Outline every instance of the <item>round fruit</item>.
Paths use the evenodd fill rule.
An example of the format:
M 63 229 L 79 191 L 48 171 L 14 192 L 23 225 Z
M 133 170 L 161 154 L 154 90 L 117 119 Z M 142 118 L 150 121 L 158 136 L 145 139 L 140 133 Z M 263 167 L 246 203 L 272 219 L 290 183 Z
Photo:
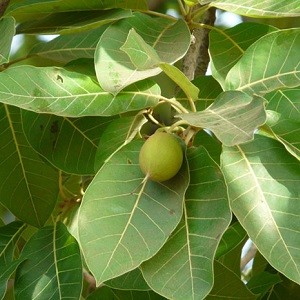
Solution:
M 183 152 L 180 143 L 174 135 L 169 133 L 163 132 L 157 132 L 150 136 L 140 150 L 139 159 L 140 168 L 147 177 L 154 181 L 158 181 L 159 182 L 168 180 L 175 176 L 178 172 L 182 164 L 183 160 Z

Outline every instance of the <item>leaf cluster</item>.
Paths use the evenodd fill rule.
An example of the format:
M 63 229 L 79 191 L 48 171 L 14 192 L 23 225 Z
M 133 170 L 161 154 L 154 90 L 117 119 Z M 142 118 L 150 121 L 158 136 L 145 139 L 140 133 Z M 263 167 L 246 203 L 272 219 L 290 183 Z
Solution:
M 300 28 L 281 29 L 261 23 L 247 22 L 226 29 L 206 25 L 201 21 L 208 10 L 217 8 L 249 18 L 291 18 L 300 16 L 300 1 L 272 0 L 250 0 L 244 5 L 238 0 L 177 0 L 177 17 L 149 9 L 146 0 L 62 1 L 12 0 L 0 7 L 0 224 L 0 299 L 162 299 L 297 299 L 300 293 L 300 80 Z M 172 179 L 162 182 L 155 182 L 145 176 L 139 167 L 139 152 L 145 140 L 157 130 L 172 132 L 182 142 L 184 160 L 180 170 Z M 195 30 L 209 30 L 209 54 L 212 74 L 189 79 L 181 68 L 182 62 L 188 55 Z M 17 53 L 11 53 L 12 41 L 19 33 L 24 36 L 23 48 Z M 40 35 L 58 35 L 50 41 L 39 41 Z M 245 268 L 248 253 L 251 261 L 250 269 Z M 34 42 L 28 50 L 27 40 Z

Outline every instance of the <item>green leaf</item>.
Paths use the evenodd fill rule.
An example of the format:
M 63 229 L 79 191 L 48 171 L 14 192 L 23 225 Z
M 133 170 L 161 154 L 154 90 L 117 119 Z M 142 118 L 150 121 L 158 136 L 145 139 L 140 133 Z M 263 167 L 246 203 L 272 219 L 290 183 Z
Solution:
M 103 10 L 119 8 L 128 9 L 147 10 L 147 4 L 145 0 L 138 0 L 140 1 L 132 0 L 118 0 L 114 1 L 108 0 L 103 0 L 99 2 L 98 0 L 90 0 L 87 2 L 80 0 L 49 0 L 45 1 L 35 0 L 24 0 L 22 1 L 16 1 L 11 4 L 7 9 L 5 13 L 8 15 L 12 15 L 18 22 L 20 22 L 42 18 L 50 14 L 55 13 L 63 12 L 80 11 Z
M 153 182 L 145 178 L 139 167 L 138 158 L 142 143 L 141 139 L 130 143 L 114 154 L 101 168 L 85 192 L 79 213 L 79 240 L 87 265 L 94 276 L 97 284 L 125 273 L 138 267 L 141 263 L 154 255 L 163 245 L 182 217 L 182 205 L 189 178 L 185 162 L 177 175 L 170 180 L 161 183 Z
M 48 299 L 63 299 L 70 298 L 79 299 L 82 286 L 82 265 L 79 246 L 74 238 L 69 233 L 65 225 L 60 222 L 51 226 L 47 226 L 40 229 L 26 244 L 21 254 L 21 258 L 26 258 L 26 261 L 20 265 L 16 272 L 15 285 L 15 300 Z
M 9 56 L 13 37 L 15 34 L 15 22 L 13 18 L 11 17 L 4 17 L 0 19 L 0 30 L 1 34 L 0 49 L 0 65 L 9 61 Z
M 222 145 L 218 139 L 209 132 L 202 130 L 198 132 L 194 138 L 193 143 L 194 146 L 199 147 L 197 146 L 202 146 L 208 151 L 209 155 L 217 164 L 218 165 L 220 165 L 220 156 L 222 149 Z
M 0 185 L 0 202 L 18 218 L 31 225 L 38 227 L 42 226 L 47 220 L 51 214 L 55 206 L 58 193 L 58 172 L 43 162 L 38 155 L 30 146 L 27 141 L 22 129 L 20 109 L 5 105 L 0 105 L 0 178 L 2 178 Z
M 111 288 L 115 289 L 128 290 L 132 290 L 145 291 L 150 290 L 150 288 L 145 281 L 142 274 L 141 270 L 138 268 L 135 269 L 118 277 L 112 279 L 105 282 L 105 285 L 110 287 Z
M 164 71 L 166 75 L 170 77 L 185 93 L 190 99 L 196 100 L 199 93 L 199 89 L 188 79 L 184 73 L 174 66 L 170 64 L 161 61 L 161 60 L 154 48 L 146 43 L 140 35 L 133 29 L 131 29 L 128 34 L 126 41 L 120 49 L 126 53 L 129 57 L 133 65 L 139 70 L 145 70 L 154 68 L 158 66 Z
M 126 40 L 120 48 L 120 50 L 124 51 L 129 57 L 134 66 L 139 70 L 145 70 L 150 69 L 157 66 L 160 61 L 160 59 L 157 53 L 154 48 L 146 43 L 143 39 L 136 31 L 134 28 L 130 29 Z
M 211 58 L 211 68 L 213 76 L 217 79 L 220 84 L 224 87 L 225 83 L 226 76 L 230 70 L 237 62 L 241 58 L 248 47 L 260 38 L 269 33 L 278 29 L 268 25 L 253 23 L 248 22 L 246 23 L 241 23 L 234 27 L 222 31 L 218 29 L 211 30 L 209 36 L 209 50 Z
M 211 3 L 208 5 L 215 7 L 238 14 L 250 17 L 293 17 L 300 16 L 300 3 L 296 0 L 292 0 L 288 2 L 288 4 L 286 0 L 266 0 L 258 2 L 257 0 L 249 0 L 245 2 L 241 2 L 240 0 L 200 0 L 200 4 Z
M 195 101 L 198 98 L 199 90 L 186 76 L 183 72 L 174 66 L 167 63 L 160 63 L 159 66 L 177 85 L 181 88 L 188 97 Z
M 203 111 L 193 113 L 179 114 L 178 116 L 182 119 L 188 122 L 188 124 L 196 127 L 210 129 L 222 143 L 229 146 L 247 142 L 253 139 L 253 135 L 256 128 L 264 123 L 266 118 L 264 107 L 263 98 L 255 95 L 253 98 L 245 93 L 238 91 L 226 91 L 219 95 L 213 104 Z
M 21 234 L 27 225 L 19 221 L 15 221 L 5 226 L 0 227 L 0 299 L 3 299 L 6 291 L 7 282 L 11 275 L 17 267 L 23 260 L 14 260 L 14 253 L 16 245 L 15 245 Z
M 266 108 L 268 117 L 267 121 L 267 125 L 271 128 L 272 132 L 279 141 L 284 144 L 284 145 L 289 152 L 300 160 L 300 88 L 296 88 L 294 89 L 280 90 L 266 95 L 266 99 L 269 101 Z
M 110 300 L 116 300 L 114 299 L 123 300 L 143 299 L 152 300 L 162 300 L 167 299 L 157 294 L 152 291 L 131 291 L 112 289 L 108 287 L 104 286 L 96 290 L 88 296 L 86 300 L 97 300 L 101 299 Z
M 103 91 L 99 85 L 88 76 L 56 67 L 36 67 L 24 65 L 8 69 L 0 74 L 0 102 L 17 106 L 29 110 L 42 113 L 50 113 L 62 116 L 71 117 L 94 116 L 104 116 L 115 115 L 124 112 L 139 110 L 146 107 L 154 105 L 158 102 L 160 93 L 159 86 L 153 82 L 148 80 L 134 84 L 115 96 Z
M 300 37 L 300 28 L 296 29 L 290 29 L 272 32 L 259 39 L 246 50 L 243 56 L 231 70 L 227 75 L 225 83 L 225 89 L 230 90 L 240 90 L 250 94 L 265 94 L 274 90 L 282 88 L 292 88 L 300 85 L 300 63 L 299 59 Z
M 253 300 L 258 298 L 248 290 L 246 286 L 241 280 L 239 276 L 238 276 L 229 269 L 216 260 L 214 263 L 214 286 L 211 292 L 205 299 L 209 300 L 222 299 L 226 300 L 227 299 L 245 300 L 245 299 L 249 300 Z
M 83 175 L 88 174 L 94 174 L 94 162 L 96 153 L 98 146 L 99 138 L 106 127 L 113 119 L 106 117 L 85 117 L 76 119 L 44 114 L 38 114 L 28 111 L 22 111 L 22 123 L 24 132 L 28 141 L 35 150 L 56 167 L 67 173 L 79 174 Z
M 267 293 L 267 291 L 271 288 L 278 283 L 282 282 L 282 280 L 279 274 L 273 274 L 266 272 L 262 272 L 250 278 L 249 282 L 247 283 L 247 287 L 255 294 L 260 294 L 259 300 L 260 299 Z
M 217 81 L 211 76 L 200 76 L 195 79 L 191 82 L 199 89 L 199 93 L 197 99 L 194 101 L 197 111 L 201 111 L 209 107 L 215 100 L 219 94 L 223 92 L 222 88 L 221 87 Z M 190 108 L 189 102 L 185 94 L 181 91 L 176 97 L 176 100 L 182 103 L 186 108 Z
M 244 229 L 240 224 L 239 222 L 236 222 L 230 226 L 225 232 L 221 240 L 216 252 L 215 257 L 217 259 L 224 255 L 235 248 L 236 247 L 245 239 L 247 235 Z
M 222 155 L 222 168 L 226 181 L 228 189 L 228 194 L 232 210 L 242 225 L 246 230 L 249 236 L 258 249 L 273 267 L 289 278 L 298 283 L 300 282 L 300 262 L 298 242 L 299 238 L 300 210 L 299 204 L 300 186 L 300 163 L 293 157 L 289 155 L 281 144 L 274 140 L 263 136 L 256 136 L 254 141 L 244 145 L 233 147 L 224 147 Z
M 95 170 L 99 170 L 102 165 L 109 157 L 111 155 L 122 147 L 129 143 L 136 135 L 141 126 L 147 121 L 143 115 L 139 114 L 131 117 L 124 117 L 113 120 L 107 127 L 103 132 L 100 138 L 99 145 L 96 153 L 95 160 Z
M 126 41 L 130 30 L 134 29 L 141 38 L 150 46 L 154 48 L 161 61 L 172 64 L 184 56 L 190 45 L 190 32 L 185 21 L 182 20 L 162 18 L 158 17 L 154 18 L 140 13 L 134 13 L 133 17 L 121 20 L 109 26 L 107 30 L 102 35 L 97 46 L 95 54 L 95 65 L 98 81 L 104 90 L 116 94 L 125 87 L 134 82 L 156 75 L 162 71 L 159 67 L 145 70 L 140 70 L 132 63 L 131 59 L 133 56 L 129 57 L 125 52 L 121 50 L 122 46 L 126 48 Z M 176 47 L 172 46 L 176 43 Z
M 202 147 L 192 149 L 188 153 L 188 157 L 190 172 L 190 184 L 186 194 L 186 199 L 184 205 L 184 216 L 181 222 L 161 250 L 153 257 L 142 264 L 142 271 L 145 279 L 151 288 L 169 299 L 204 299 L 211 289 L 213 284 L 213 261 L 215 252 L 221 237 L 229 224 L 231 219 L 231 214 L 226 196 L 226 189 L 222 175 L 219 168 L 216 164 L 209 156 L 207 151 Z
M 35 45 L 32 49 L 29 54 L 32 55 L 36 55 L 64 63 L 77 59 L 81 58 L 93 58 L 96 47 L 100 37 L 103 33 L 107 27 L 106 25 L 98 28 L 81 33 L 60 36 L 46 43 L 45 42 Z
M 288 279 L 281 275 L 280 275 L 282 282 L 277 284 L 272 288 L 268 291 L 264 299 L 281 300 L 281 299 L 288 300 L 294 300 L 298 298 L 300 293 L 300 285 Z
M 86 11 L 70 12 L 54 13 L 47 16 L 42 19 L 28 21 L 20 24 L 17 28 L 17 33 L 22 33 L 55 34 L 67 34 L 85 31 L 97 28 L 98 29 L 105 24 L 111 23 L 117 20 L 130 17 L 132 15 L 131 11 L 127 10 L 119 9 L 112 9 L 110 10 L 102 10 Z

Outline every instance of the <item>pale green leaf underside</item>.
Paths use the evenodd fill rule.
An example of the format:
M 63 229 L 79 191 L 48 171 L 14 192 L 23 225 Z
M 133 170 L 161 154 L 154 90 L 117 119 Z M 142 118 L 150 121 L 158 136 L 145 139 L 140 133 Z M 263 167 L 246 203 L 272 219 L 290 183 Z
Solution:
M 237 91 L 226 91 L 219 95 L 213 104 L 203 111 L 192 113 L 177 115 L 181 118 L 189 123 L 190 125 L 211 130 L 222 143 L 229 146 L 247 142 L 253 139 L 254 130 L 265 122 L 266 116 L 264 109 L 263 100 L 262 98 L 256 96 L 252 98 L 252 97 L 244 93 Z
M 154 48 L 145 42 L 142 37 L 138 34 L 134 28 L 129 30 L 127 38 L 125 42 L 120 49 L 126 53 L 129 57 L 134 66 L 139 70 L 144 70 L 152 68 L 157 66 L 160 61 L 160 59 Z
M 34 226 L 42 226 L 51 214 L 56 202 L 58 191 L 58 173 L 55 169 L 44 163 L 35 151 L 29 145 L 22 130 L 20 109 L 14 107 L 1 104 L 0 107 L 0 176 L 1 180 L 0 185 L 0 202 L 7 208 L 18 218 Z
M 223 31 L 219 30 L 212 30 L 209 35 L 209 50 L 211 59 L 211 63 L 212 75 L 217 79 L 220 84 L 224 87 L 226 76 L 230 70 L 237 62 L 242 56 L 248 47 L 252 44 L 257 40 L 268 33 L 276 30 L 277 29 L 269 25 L 247 22 L 245 23 L 241 23 L 234 27 L 227 29 Z
M 1 19 L 0 20 L 0 30 L 1 34 L 0 47 L 0 65 L 9 61 L 9 57 L 11 46 L 12 40 L 15 33 L 15 22 L 13 18 L 11 17 L 5 17 Z
M 280 88 L 291 88 L 300 85 L 300 59 L 299 55 L 300 43 L 300 29 L 288 29 L 270 33 L 261 38 L 249 47 L 246 51 L 243 56 L 231 70 L 227 75 L 225 85 L 225 90 L 240 90 L 250 94 L 264 94 Z
M 163 245 L 180 220 L 182 213 L 182 203 L 188 182 L 188 176 L 185 164 L 176 176 L 170 180 L 159 184 L 146 179 L 139 166 L 138 159 L 142 141 L 138 140 L 130 143 L 117 152 L 103 165 L 86 191 L 79 212 L 79 238 L 84 257 L 89 269 L 93 274 L 98 284 L 109 279 L 116 277 L 136 268 L 143 262 L 155 254 Z
M 48 226 L 44 227 L 31 237 L 25 246 L 21 254 L 21 258 L 25 258 L 27 260 L 20 265 L 16 272 L 15 287 L 15 300 L 27 300 L 34 299 L 38 300 L 51 299 L 79 299 L 82 287 L 82 265 L 79 247 L 75 238 L 71 236 L 64 224 L 59 222 L 52 226 Z
M 210 6 L 212 6 L 228 11 L 238 14 L 251 17 L 293 17 L 300 16 L 300 4 L 298 0 L 264 0 L 260 1 L 254 0 L 247 0 L 243 1 L 237 0 L 215 0 L 209 1 L 205 0 L 200 1 L 200 3 L 208 3 L 210 2 Z
M 287 277 L 300 284 L 300 258 L 299 254 L 300 220 L 300 208 L 299 204 L 300 186 L 300 163 L 293 157 L 288 154 L 283 146 L 275 140 L 262 136 L 257 136 L 253 142 L 240 146 L 228 148 L 224 147 L 221 164 L 228 188 L 228 194 L 232 210 L 255 244 L 260 252 L 269 262 L 273 266 Z
M 173 20 L 162 18 L 152 18 L 146 15 L 139 13 L 135 13 L 133 17 L 121 20 L 109 26 L 107 30 L 102 35 L 97 46 L 95 54 L 95 67 L 98 80 L 103 89 L 112 93 L 116 94 L 125 87 L 134 82 L 156 75 L 162 71 L 158 67 L 145 70 L 139 70 L 133 63 L 131 59 L 120 47 L 126 47 L 126 41 L 130 30 L 134 29 L 139 36 L 144 40 L 144 42 L 154 49 L 162 62 L 173 63 L 180 59 L 186 52 L 190 44 L 190 33 L 186 23 L 182 20 Z
M 95 50 L 100 37 L 106 28 L 106 26 L 102 26 L 100 27 L 86 32 L 60 36 L 46 43 L 41 43 L 34 46 L 30 52 L 30 55 L 36 55 L 64 63 L 66 63 L 72 60 L 83 58 L 88 58 L 93 59 Z
M 190 172 L 190 184 L 186 193 L 184 212 L 184 217 L 174 233 L 171 236 L 164 246 L 154 257 L 142 264 L 142 271 L 145 278 L 150 287 L 155 291 L 170 299 L 186 300 L 199 299 L 204 299 L 211 289 L 213 285 L 213 265 L 214 255 L 220 239 L 230 222 L 231 218 L 231 214 L 226 196 L 226 189 L 223 178 L 218 166 L 209 156 L 207 152 L 203 147 L 189 151 L 188 156 Z
M 151 81 L 143 81 L 129 87 L 125 90 L 115 96 L 103 91 L 100 86 L 89 77 L 78 73 L 68 71 L 64 69 L 56 67 L 47 67 L 19 66 L 0 73 L 0 102 L 20 107 L 29 110 L 41 113 L 50 113 L 62 116 L 71 117 L 94 116 L 107 116 L 140 109 L 154 105 L 159 101 L 160 87 Z
M 267 106 L 268 116 L 267 125 L 269 125 L 273 133 L 279 141 L 283 143 L 289 152 L 299 159 L 300 159 L 300 88 L 296 88 L 294 89 L 280 90 L 270 94 L 265 97 L 269 102 Z

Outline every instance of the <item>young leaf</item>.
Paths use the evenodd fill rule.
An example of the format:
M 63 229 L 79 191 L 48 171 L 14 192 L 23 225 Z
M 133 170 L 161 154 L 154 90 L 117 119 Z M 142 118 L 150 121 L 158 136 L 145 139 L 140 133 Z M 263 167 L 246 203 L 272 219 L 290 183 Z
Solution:
M 242 225 L 246 230 L 249 236 L 260 252 L 268 261 L 273 267 L 295 282 L 300 283 L 300 261 L 298 243 L 299 238 L 300 210 L 299 204 L 300 186 L 300 164 L 295 158 L 289 155 L 281 144 L 274 140 L 263 136 L 256 136 L 253 142 L 244 145 L 233 147 L 224 147 L 221 164 L 228 188 L 228 194 L 232 210 Z
M 56 67 L 36 67 L 23 65 L 18 67 L 10 68 L 5 71 L 0 73 L 0 102 L 20 107 L 29 110 L 41 113 L 50 113 L 67 117 L 98 116 L 108 116 L 130 111 L 138 110 L 158 103 L 160 92 L 159 86 L 153 82 L 148 80 L 134 84 L 115 96 L 103 91 L 100 86 L 89 77 L 80 73 L 72 72 Z
M 234 27 L 227 29 L 223 31 L 219 30 L 211 30 L 209 37 L 209 50 L 211 58 L 211 68 L 213 76 L 217 79 L 220 84 L 224 87 L 225 83 L 226 76 L 230 70 L 237 62 L 241 58 L 248 47 L 260 38 L 265 35 L 269 33 L 277 30 L 277 29 L 269 25 L 253 23 L 248 22 L 246 23 L 241 23 Z
M 96 152 L 98 147 L 99 139 L 103 131 L 113 119 L 112 117 L 97 117 L 69 118 L 46 114 L 38 114 L 24 110 L 22 113 L 22 124 L 24 132 L 28 141 L 33 148 L 48 161 L 61 170 L 67 173 L 86 175 L 90 174 L 94 174 L 94 163 Z
M 200 0 L 200 4 L 210 3 L 210 6 L 212 6 L 228 11 L 238 14 L 251 17 L 293 17 L 300 16 L 300 5 L 298 1 L 293 0 L 288 2 L 288 4 L 286 0 L 266 0 L 258 2 L 257 0 L 249 0 L 242 4 L 240 0 Z
M 1 180 L 0 185 L 0 202 L 7 208 L 18 218 L 29 224 L 38 227 L 42 226 L 47 220 L 51 214 L 56 203 L 58 192 L 58 172 L 53 168 L 43 162 L 35 151 L 30 146 L 27 141 L 22 129 L 20 109 L 14 107 L 1 104 L 0 109 L 0 176 Z
M 134 13 L 133 17 L 121 20 L 111 25 L 102 35 L 97 46 L 95 54 L 95 67 L 98 80 L 102 88 L 106 91 L 116 94 L 130 84 L 155 75 L 161 72 L 160 67 L 144 70 L 140 70 L 133 64 L 131 59 L 137 56 L 132 56 L 132 51 L 137 49 L 141 46 L 136 46 L 130 51 L 131 58 L 121 49 L 122 45 L 129 52 L 128 43 L 132 43 L 133 35 L 129 36 L 129 41 L 127 38 L 130 31 L 133 33 L 132 28 L 142 38 L 145 43 L 152 47 L 156 52 L 161 61 L 166 62 L 171 64 L 182 58 L 188 49 L 190 42 L 190 32 L 185 21 L 178 19 L 155 18 L 139 13 Z M 143 49 L 144 60 L 147 57 L 147 53 L 145 54 Z M 176 43 L 176 47 L 172 46 Z
M 15 22 L 13 18 L 11 17 L 4 17 L 0 19 L 0 30 L 1 34 L 0 53 L 0 65 L 8 62 L 9 60 L 9 56 L 13 37 L 15 33 Z
M 99 29 L 103 25 L 110 23 L 123 18 L 127 18 L 131 16 L 131 11 L 127 10 L 119 9 L 111 9 L 109 10 L 83 11 L 73 12 L 69 12 L 55 13 L 51 14 L 40 20 L 28 21 L 20 24 L 17 28 L 17 33 L 21 33 L 54 34 L 68 34 L 90 30 L 95 28 Z
M 196 127 L 205 128 L 211 130 L 222 143 L 229 146 L 247 142 L 253 139 L 253 135 L 256 128 L 264 123 L 266 118 L 263 101 L 263 98 L 255 96 L 253 98 L 245 93 L 238 91 L 226 91 L 219 95 L 213 104 L 208 108 L 203 111 L 192 113 L 180 114 L 177 116 L 186 121 L 191 125 Z
M 184 73 L 174 66 L 170 64 L 162 62 L 158 65 L 175 83 L 179 86 L 188 97 L 195 101 L 198 97 L 199 91 L 198 87 L 193 84 L 185 75 Z
M 300 64 L 299 59 L 300 37 L 300 28 L 272 32 L 259 39 L 246 50 L 243 56 L 231 70 L 227 75 L 225 85 L 225 90 L 240 90 L 250 94 L 265 94 L 277 89 L 284 88 L 292 88 L 300 85 Z
M 124 51 L 129 57 L 134 66 L 139 70 L 145 70 L 150 69 L 156 67 L 160 61 L 160 59 L 157 53 L 154 48 L 146 43 L 143 39 L 136 31 L 134 28 L 130 29 L 126 40 L 124 44 L 120 48 L 120 50 Z
M 289 89 L 277 91 L 266 95 L 266 99 L 269 101 L 266 108 L 268 117 L 267 121 L 267 125 L 271 127 L 272 132 L 279 141 L 284 144 L 286 148 L 291 154 L 300 159 L 300 92 L 300 88 L 296 88 L 294 89 Z
M 213 261 L 215 252 L 221 237 L 229 224 L 231 219 L 231 214 L 226 196 L 226 188 L 219 168 L 211 158 L 203 147 L 198 147 L 188 152 L 188 158 L 190 170 L 190 184 L 186 193 L 186 199 L 184 205 L 184 216 L 181 222 L 161 250 L 153 257 L 142 264 L 142 270 L 145 280 L 153 290 L 170 299 L 186 300 L 191 299 L 204 299 L 211 289 L 213 285 Z
M 7 282 L 12 273 L 14 272 L 17 267 L 24 259 L 14 260 L 14 253 L 16 245 L 15 244 L 19 238 L 21 234 L 26 227 L 26 225 L 19 221 L 15 221 L 7 225 L 0 227 L 0 299 L 3 299 L 6 291 Z
M 146 179 L 140 169 L 138 158 L 142 143 L 141 139 L 131 142 L 113 155 L 101 168 L 85 192 L 79 213 L 78 223 L 80 244 L 87 264 L 98 284 L 109 279 L 116 277 L 136 268 L 144 261 L 153 256 L 163 245 L 182 217 L 182 205 L 189 178 L 185 162 L 177 175 L 170 180 L 160 183 Z
M 63 299 L 70 298 L 79 299 L 82 286 L 82 265 L 79 247 L 74 237 L 71 236 L 63 223 L 59 222 L 51 226 L 47 226 L 40 229 L 26 244 L 20 256 L 26 259 L 17 269 L 15 281 L 15 300 L 46 299 Z

